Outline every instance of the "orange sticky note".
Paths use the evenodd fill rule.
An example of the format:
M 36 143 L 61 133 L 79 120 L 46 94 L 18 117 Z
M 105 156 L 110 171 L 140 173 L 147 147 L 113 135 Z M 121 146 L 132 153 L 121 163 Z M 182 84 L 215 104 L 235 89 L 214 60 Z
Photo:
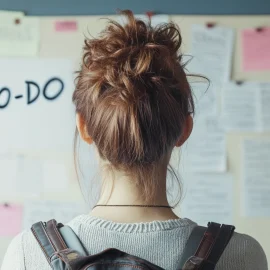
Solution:
M 270 27 L 266 27 L 259 30 L 253 29 L 246 29 L 242 31 L 242 65 L 244 71 L 257 71 L 270 70 Z
M 0 224 L 1 222 L 0 230 L 0 236 L 14 236 L 16 235 L 20 232 L 22 228 L 23 208 L 21 205 L 9 204 L 7 205 L 4 204 L 0 205 Z

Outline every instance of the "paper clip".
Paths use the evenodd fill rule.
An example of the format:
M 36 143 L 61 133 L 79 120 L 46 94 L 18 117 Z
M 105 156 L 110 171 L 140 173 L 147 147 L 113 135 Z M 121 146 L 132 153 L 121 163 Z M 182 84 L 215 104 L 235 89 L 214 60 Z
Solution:
M 207 28 L 212 28 L 216 26 L 216 23 L 212 22 L 208 22 L 210 23 L 206 23 Z

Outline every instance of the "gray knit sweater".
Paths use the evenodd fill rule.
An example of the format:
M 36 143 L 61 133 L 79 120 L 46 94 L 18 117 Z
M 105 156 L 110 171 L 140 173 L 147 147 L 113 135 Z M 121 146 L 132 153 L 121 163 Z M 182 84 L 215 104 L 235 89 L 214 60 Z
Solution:
M 85 246 L 89 250 L 91 254 L 97 253 L 107 248 L 116 248 L 124 251 L 128 253 L 145 259 L 165 269 L 179 269 L 179 260 L 187 240 L 191 232 L 196 225 L 194 222 L 188 219 L 181 219 L 165 221 L 155 221 L 147 223 L 138 223 L 132 224 L 116 223 L 104 220 L 88 215 L 81 215 L 74 219 L 69 224 L 78 235 Z M 267 270 L 267 261 L 263 250 L 259 243 L 251 237 L 247 235 L 235 233 L 219 261 L 216 270 Z M 26 231 L 15 237 L 8 249 L 1 270 L 49 270 L 50 268 L 42 252 L 36 242 L 30 231 Z

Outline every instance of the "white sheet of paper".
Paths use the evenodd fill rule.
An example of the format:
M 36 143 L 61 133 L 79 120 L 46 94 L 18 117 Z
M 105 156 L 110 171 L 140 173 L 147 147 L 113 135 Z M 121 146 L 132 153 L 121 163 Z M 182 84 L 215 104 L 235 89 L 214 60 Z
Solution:
M 258 84 L 250 82 L 243 83 L 239 85 L 235 82 L 225 83 L 222 93 L 222 119 L 224 126 L 226 130 L 252 131 L 258 131 L 260 127 L 259 117 L 260 117 L 259 109 L 258 105 L 259 101 L 258 90 Z
M 38 18 L 32 17 L 26 17 L 20 16 L 20 13 L 16 14 L 10 14 L 6 13 L 2 16 L 0 16 L 0 44 L 1 42 L 0 51 L 0 56 L 34 56 L 38 55 L 40 36 L 40 22 Z
M 233 29 L 219 26 L 216 26 L 212 28 L 209 28 L 205 25 L 196 25 L 196 24 L 192 26 L 192 32 L 191 55 L 194 57 L 190 64 L 191 66 L 191 71 L 197 73 L 207 76 L 212 82 L 224 82 L 229 81 L 231 72 L 231 66 L 233 47 L 234 37 L 234 33 Z
M 220 120 L 216 117 L 207 117 L 199 118 L 194 121 L 194 127 L 191 136 L 183 146 L 182 149 L 182 160 L 185 171 L 200 172 L 225 172 L 227 168 L 227 164 L 226 161 L 227 157 L 226 152 L 226 148 L 225 133 L 220 124 Z
M 233 224 L 233 200 L 232 196 L 233 190 L 233 185 L 232 176 L 228 174 L 185 174 L 184 179 L 185 196 L 181 204 L 181 216 L 186 217 L 195 221 L 200 225 L 206 226 L 208 221 L 214 221 L 220 223 Z
M 24 229 L 29 229 L 31 226 L 33 224 L 40 221 L 47 221 L 51 219 L 55 219 L 59 222 L 64 223 L 68 222 L 78 215 L 85 213 L 85 207 L 83 204 L 76 202 L 71 202 L 49 201 L 26 201 L 24 205 L 24 209 L 23 226 Z
M 270 101 L 270 83 L 246 82 L 241 83 L 243 84 L 238 84 L 234 82 L 229 82 L 224 85 L 222 92 L 222 103 L 221 118 L 224 124 L 225 129 L 231 131 L 270 131 L 270 109 L 269 105 Z
M 190 82 L 191 87 L 195 98 L 195 105 L 197 105 L 197 111 L 199 115 L 217 115 L 222 84 L 229 80 L 231 72 L 231 64 L 234 36 L 233 29 L 217 26 L 210 28 L 204 25 L 195 25 L 192 26 L 191 49 L 190 54 L 185 55 L 183 62 L 184 62 L 188 59 L 190 60 L 186 67 L 188 74 L 196 74 L 204 76 L 210 80 L 210 85 L 206 80 L 204 83 L 200 82 Z M 190 77 L 190 81 L 195 78 Z
M 270 131 L 270 83 L 259 83 L 260 87 L 260 103 L 259 101 L 260 109 L 261 129 L 263 131 Z
M 0 59 L 0 121 L 1 125 L 0 144 L 1 151 L 7 150 L 20 151 L 18 150 L 43 151 L 72 151 L 72 147 L 75 128 L 75 116 L 74 107 L 72 103 L 72 94 L 74 90 L 73 73 L 73 66 L 70 60 L 61 59 L 57 60 L 43 59 Z
M 0 194 L 2 194 L 6 196 L 10 194 L 11 195 L 15 194 L 14 193 L 14 189 L 16 186 L 16 181 L 17 163 L 17 159 L 14 157 L 4 156 L 4 155 L 0 157 L 0 175 L 1 183 Z
M 48 160 L 43 162 L 42 167 L 43 187 L 43 191 L 52 193 L 57 192 L 57 193 L 61 191 L 64 192 L 68 187 L 69 180 L 67 170 L 65 164 L 58 161 L 48 161 Z
M 200 117 L 206 117 L 214 115 L 217 115 L 218 111 L 218 105 L 219 93 L 218 95 L 219 89 L 215 91 L 213 83 L 209 84 L 207 83 L 209 82 L 200 82 L 192 83 L 191 81 L 190 86 L 191 86 L 194 100 L 196 115 L 195 113 L 195 118 L 196 118 L 198 114 Z
M 42 172 L 41 161 L 37 159 L 23 156 L 22 157 L 21 155 L 17 157 L 17 163 L 16 184 L 14 188 L 15 188 L 18 194 L 22 197 L 27 197 L 25 198 L 34 197 L 39 197 L 41 194 L 43 190 L 42 185 Z
M 245 139 L 243 143 L 243 195 L 244 193 L 242 208 L 244 216 L 253 217 L 270 217 L 270 180 L 270 140 L 256 139 Z

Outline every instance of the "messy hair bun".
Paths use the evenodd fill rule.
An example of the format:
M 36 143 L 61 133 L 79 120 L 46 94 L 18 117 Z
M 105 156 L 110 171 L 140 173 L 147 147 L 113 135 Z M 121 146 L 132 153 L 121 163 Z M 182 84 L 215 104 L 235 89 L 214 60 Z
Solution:
M 177 26 L 173 23 L 165 24 L 155 27 L 140 20 L 136 20 L 131 11 L 124 11 L 121 13 L 127 17 L 127 23 L 122 25 L 115 21 L 109 21 L 108 25 L 98 38 L 85 40 L 83 63 L 78 78 L 73 100 L 77 111 L 85 121 L 88 132 L 95 144 L 102 159 L 109 161 L 113 168 L 124 171 L 133 176 L 135 183 L 144 187 L 145 193 L 145 198 L 150 198 L 154 194 L 155 184 L 150 179 L 155 170 L 155 166 L 176 142 L 181 135 L 187 114 L 193 113 L 194 107 L 191 91 L 183 68 L 181 64 L 181 55 L 179 51 L 182 40 Z

